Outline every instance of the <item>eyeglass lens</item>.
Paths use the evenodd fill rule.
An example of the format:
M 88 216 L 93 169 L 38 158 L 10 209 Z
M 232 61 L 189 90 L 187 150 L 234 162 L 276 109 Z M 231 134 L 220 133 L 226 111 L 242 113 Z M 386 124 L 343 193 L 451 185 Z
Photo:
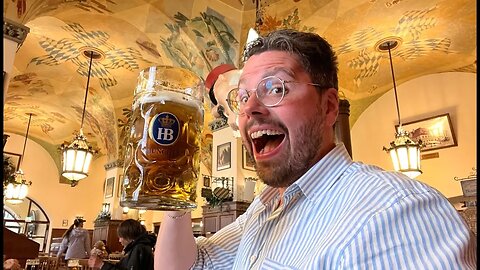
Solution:
M 285 92 L 284 83 L 280 78 L 273 76 L 268 76 L 261 80 L 258 84 L 256 89 L 254 90 L 257 98 L 263 105 L 268 107 L 277 105 L 282 101 Z M 231 90 L 228 94 L 227 99 L 228 104 L 231 110 L 236 113 L 241 113 L 245 104 L 248 100 L 252 92 L 244 89 L 236 89 Z

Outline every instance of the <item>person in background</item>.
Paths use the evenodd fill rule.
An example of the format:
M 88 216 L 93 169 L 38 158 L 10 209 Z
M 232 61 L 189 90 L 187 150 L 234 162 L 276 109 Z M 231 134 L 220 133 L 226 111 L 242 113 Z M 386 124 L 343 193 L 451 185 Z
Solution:
M 88 258 L 91 247 L 90 235 L 87 230 L 83 228 L 84 220 L 80 218 L 76 218 L 73 223 L 65 233 L 62 237 L 62 241 L 59 249 L 57 254 L 57 258 L 59 261 L 61 256 L 66 250 L 65 256 L 65 260 L 74 259 L 81 259 Z
M 245 213 L 210 237 L 193 238 L 189 211 L 172 211 L 164 214 L 155 249 L 155 269 L 407 269 L 476 269 L 476 238 L 458 212 L 440 192 L 399 172 L 389 172 L 375 166 L 352 161 L 344 145 L 335 143 L 334 125 L 339 111 L 337 59 L 329 43 L 317 34 L 290 30 L 278 30 L 249 43 L 245 52 L 246 59 L 236 92 L 228 96 L 237 96 L 231 109 L 236 112 L 243 143 L 254 159 L 258 176 L 267 185 L 249 206 Z
M 20 265 L 18 260 L 16 259 L 8 259 L 4 261 L 3 265 L 3 269 L 6 270 L 20 270 L 23 268 Z
M 154 270 L 154 265 L 153 248 L 155 244 L 155 236 L 151 234 L 148 234 L 144 226 L 139 221 L 132 219 L 127 219 L 120 223 L 117 229 L 117 233 L 119 240 L 123 247 L 124 256 L 118 263 L 114 264 L 108 262 L 104 262 L 102 258 L 94 255 L 90 256 L 88 263 L 90 267 L 91 267 L 103 270 L 117 269 L 134 270 Z

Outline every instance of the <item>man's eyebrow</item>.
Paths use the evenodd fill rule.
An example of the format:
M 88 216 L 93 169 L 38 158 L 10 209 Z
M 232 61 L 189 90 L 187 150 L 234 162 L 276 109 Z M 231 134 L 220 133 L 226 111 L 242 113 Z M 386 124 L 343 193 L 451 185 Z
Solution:
M 279 73 L 284 73 L 293 78 L 294 78 L 294 72 L 290 69 L 283 67 L 275 67 L 273 68 L 268 70 L 263 73 L 262 78 L 264 78 L 270 76 L 276 75 Z M 238 84 L 238 86 L 246 81 L 246 79 L 244 78 L 240 78 Z

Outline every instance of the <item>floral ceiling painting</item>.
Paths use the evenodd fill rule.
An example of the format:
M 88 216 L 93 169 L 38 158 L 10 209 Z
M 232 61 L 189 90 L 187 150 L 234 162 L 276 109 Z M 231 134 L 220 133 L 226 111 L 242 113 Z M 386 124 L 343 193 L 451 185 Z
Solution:
M 350 125 L 354 124 L 363 111 L 373 102 L 392 87 L 388 55 L 377 50 L 375 45 L 384 38 L 394 37 L 400 41 L 400 47 L 393 51 L 397 84 L 427 74 L 455 71 L 476 73 L 476 2 L 471 0 L 446 1 L 432 0 L 417 1 L 361 0 L 189 0 L 181 1 L 159 0 L 132 0 L 128 1 L 110 0 L 4 0 L 4 18 L 29 28 L 26 39 L 18 47 L 14 55 L 13 68 L 7 74 L 8 82 L 4 102 L 4 131 L 23 135 L 28 118 L 26 113 L 32 112 L 37 115 L 31 124 L 30 137 L 43 146 L 60 167 L 59 145 L 69 140 L 79 131 L 87 82 L 89 59 L 84 51 L 91 49 L 99 53 L 101 57 L 93 61 L 85 117 L 84 133 L 93 145 L 108 162 L 122 162 L 129 124 L 134 91 L 140 71 L 154 65 L 171 65 L 189 69 L 204 79 L 212 69 L 221 64 L 232 64 L 241 68 L 243 50 L 249 29 L 254 28 L 262 35 L 276 29 L 289 28 L 318 33 L 329 41 L 337 54 L 339 66 L 339 86 L 340 96 L 350 101 Z M 207 93 L 204 93 L 205 125 L 202 137 L 202 163 L 211 170 L 212 132 L 208 123 L 215 121 L 211 113 L 212 106 Z

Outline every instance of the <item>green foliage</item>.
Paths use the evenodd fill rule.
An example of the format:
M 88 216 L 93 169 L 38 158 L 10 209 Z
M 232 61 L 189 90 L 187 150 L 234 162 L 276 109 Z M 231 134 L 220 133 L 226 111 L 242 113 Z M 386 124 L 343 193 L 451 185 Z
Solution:
M 98 215 L 95 220 L 95 222 L 100 221 L 106 221 L 111 219 L 111 214 L 108 212 L 101 211 Z
M 15 170 L 16 169 L 10 157 L 9 157 L 4 154 L 3 156 L 4 172 L 3 176 L 4 186 L 6 182 L 7 183 L 13 182 L 15 178 L 14 176 Z

